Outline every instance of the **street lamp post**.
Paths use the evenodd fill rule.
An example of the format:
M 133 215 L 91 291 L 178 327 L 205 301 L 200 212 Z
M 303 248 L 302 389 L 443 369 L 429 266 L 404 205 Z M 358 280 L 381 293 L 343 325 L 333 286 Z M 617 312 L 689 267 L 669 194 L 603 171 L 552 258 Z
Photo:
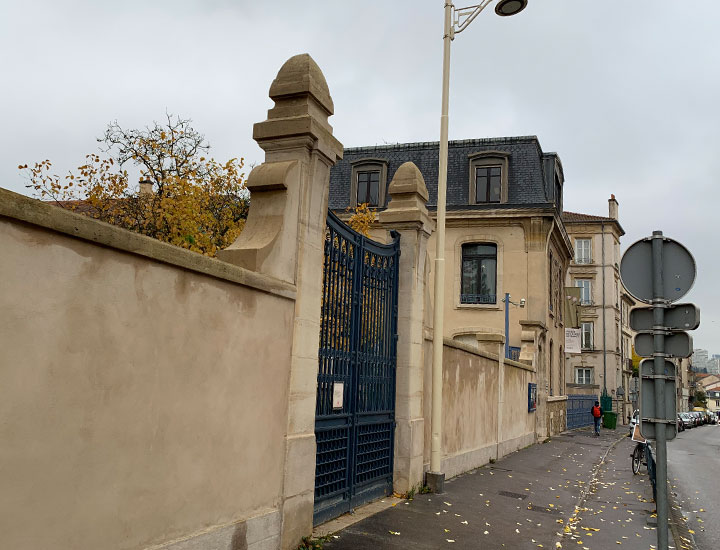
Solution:
M 509 306 L 512 305 L 517 306 L 521 308 L 525 307 L 526 300 L 522 298 L 519 303 L 512 302 L 510 298 L 510 294 L 506 292 L 504 299 L 502 299 L 505 305 L 504 310 L 505 308 L 505 358 L 510 359 L 509 335 Z
M 432 409 L 431 413 L 432 435 L 430 472 L 428 476 L 428 485 L 437 492 L 442 492 L 444 476 L 441 472 L 442 445 L 441 436 L 442 410 L 442 377 L 444 290 L 445 260 L 445 224 L 448 150 L 448 111 L 450 50 L 451 42 L 456 34 L 463 31 L 493 0 L 485 0 L 477 5 L 456 9 L 450 0 L 444 0 L 444 24 L 441 117 L 437 203 L 437 226 L 436 255 L 434 263 L 433 365 L 432 370 Z M 500 0 L 495 7 L 496 13 L 501 16 L 509 16 L 517 14 L 525 8 L 528 0 Z

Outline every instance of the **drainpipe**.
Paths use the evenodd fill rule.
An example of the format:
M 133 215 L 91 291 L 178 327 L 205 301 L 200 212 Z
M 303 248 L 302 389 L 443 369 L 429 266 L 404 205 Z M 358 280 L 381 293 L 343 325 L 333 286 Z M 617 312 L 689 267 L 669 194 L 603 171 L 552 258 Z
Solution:
M 605 229 L 604 222 L 601 222 L 601 236 L 602 242 L 601 246 L 602 254 L 602 321 L 603 343 L 603 382 L 604 394 L 607 394 L 607 360 L 606 337 L 606 292 L 605 288 L 606 284 L 605 235 Z

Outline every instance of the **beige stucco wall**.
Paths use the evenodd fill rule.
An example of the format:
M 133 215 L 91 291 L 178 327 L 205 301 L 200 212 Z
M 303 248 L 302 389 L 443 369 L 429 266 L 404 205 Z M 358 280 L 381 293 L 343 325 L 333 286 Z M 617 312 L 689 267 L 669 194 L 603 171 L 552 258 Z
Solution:
M 142 548 L 224 525 L 237 548 L 246 548 L 249 531 L 243 521 L 254 516 L 274 517 L 281 494 L 289 364 L 294 299 L 270 292 L 79 239 L 41 227 L 0 217 L 0 304 L 0 442 L 0 547 L 16 550 L 46 548 L 63 549 Z M 264 529 L 268 549 L 279 545 L 279 522 L 272 520 Z M 77 224 L 97 224 L 98 233 L 123 231 L 86 219 Z M 145 237 L 129 235 L 130 249 Z M 202 258 L 203 264 L 218 267 L 221 263 Z M 167 247 L 154 241 L 149 247 Z M 177 249 L 180 256 L 192 253 Z
M 446 457 L 454 457 L 475 451 L 479 451 L 497 441 L 497 378 L 498 362 L 445 345 L 443 355 L 443 452 Z
M 502 419 L 500 432 L 505 443 L 504 451 L 499 454 L 506 454 L 528 444 L 525 440 L 529 434 L 534 434 L 535 429 L 536 413 L 528 413 L 528 384 L 536 381 L 535 373 L 524 369 L 512 366 L 507 362 L 504 369 L 504 385 L 505 399 L 503 405 Z
M 547 427 L 547 436 L 550 437 L 558 434 L 566 430 L 567 424 L 567 411 L 566 413 L 567 399 L 566 395 L 559 397 L 549 398 L 546 405 L 546 413 L 547 417 L 546 421 Z
M 443 354 L 443 456 L 442 467 L 446 477 L 450 478 L 478 467 L 536 441 L 535 432 L 536 413 L 527 413 L 527 383 L 536 381 L 536 375 L 530 366 L 508 361 L 504 367 L 503 399 L 500 431 L 498 425 L 500 367 L 497 357 L 490 353 L 476 350 L 468 345 L 446 339 Z M 431 402 L 429 398 L 422 400 L 425 419 L 424 460 L 427 469 L 430 460 L 431 442 Z M 431 340 L 426 340 L 425 367 L 425 387 L 431 388 Z

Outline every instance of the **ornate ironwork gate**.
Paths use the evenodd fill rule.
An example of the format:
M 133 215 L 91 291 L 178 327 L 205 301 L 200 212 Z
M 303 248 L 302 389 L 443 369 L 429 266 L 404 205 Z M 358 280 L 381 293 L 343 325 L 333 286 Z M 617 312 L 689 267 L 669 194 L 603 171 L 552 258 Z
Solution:
M 597 399 L 596 395 L 568 395 L 567 406 L 567 430 L 593 425 L 593 418 L 591 413 L 591 409 Z
M 390 494 L 392 490 L 397 326 L 399 235 L 393 234 L 394 243 L 387 245 L 377 243 L 354 231 L 329 212 L 325 242 L 321 323 L 315 430 L 317 446 L 316 463 L 314 524 L 321 523 L 348 511 L 360 504 L 374 498 Z

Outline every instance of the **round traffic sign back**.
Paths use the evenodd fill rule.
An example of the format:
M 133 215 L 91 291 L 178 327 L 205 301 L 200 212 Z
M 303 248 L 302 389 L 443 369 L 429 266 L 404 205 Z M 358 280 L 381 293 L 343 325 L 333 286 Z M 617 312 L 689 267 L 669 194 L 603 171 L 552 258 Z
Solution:
M 694 283 L 696 275 L 696 264 L 692 255 L 681 243 L 666 237 L 662 237 L 662 273 L 663 285 L 660 298 L 673 302 L 685 296 Z M 653 279 L 652 242 L 655 237 L 638 240 L 628 248 L 621 259 L 620 273 L 623 284 L 632 296 L 642 302 L 651 303 L 653 299 Z

